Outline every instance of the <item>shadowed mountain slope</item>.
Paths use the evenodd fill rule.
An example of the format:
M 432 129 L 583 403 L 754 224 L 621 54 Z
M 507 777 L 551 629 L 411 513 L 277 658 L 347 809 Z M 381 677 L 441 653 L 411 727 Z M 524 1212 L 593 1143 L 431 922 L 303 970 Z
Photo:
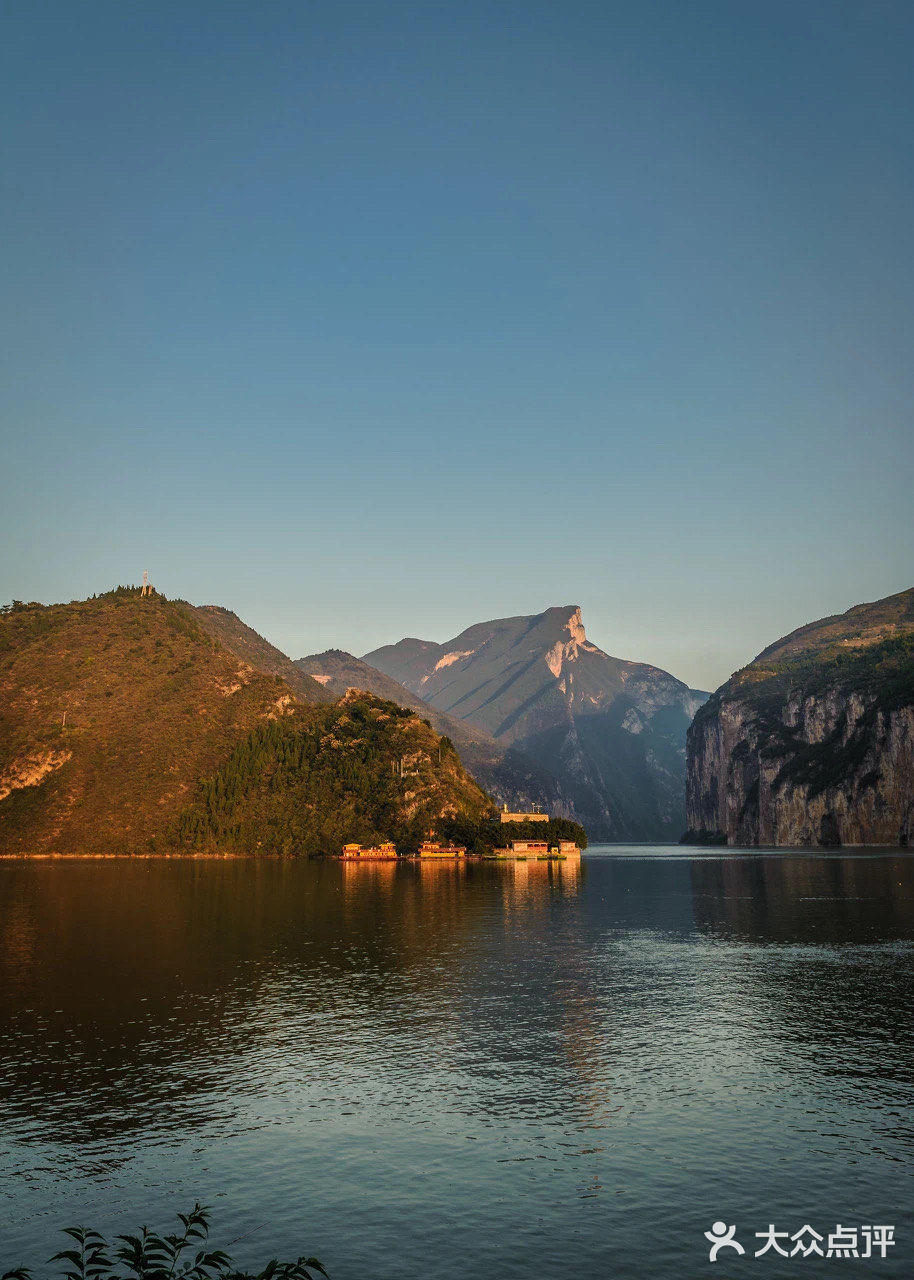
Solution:
M 351 688 L 361 689 L 410 709 L 429 722 L 436 732 L 450 738 L 469 772 L 499 803 L 506 803 L 512 808 L 529 809 L 533 804 L 547 810 L 561 804 L 562 795 L 558 780 L 547 770 L 522 752 L 500 743 L 488 733 L 441 711 L 389 676 L 352 655 L 340 650 L 330 650 L 296 660 L 294 664 L 336 698 L 342 696 Z
M 688 823 L 692 837 L 753 845 L 911 844 L 914 839 L 914 589 L 806 625 L 774 643 L 717 690 L 696 716 L 688 736 Z
M 578 605 L 551 608 L 541 614 L 500 619 L 474 625 L 444 645 L 412 638 L 365 655 L 364 659 L 446 714 L 462 719 L 531 757 L 558 778 L 564 811 L 586 826 L 593 839 L 661 839 L 679 836 L 684 821 L 685 733 L 692 716 L 707 695 L 693 690 L 658 668 L 611 657 L 587 638 Z

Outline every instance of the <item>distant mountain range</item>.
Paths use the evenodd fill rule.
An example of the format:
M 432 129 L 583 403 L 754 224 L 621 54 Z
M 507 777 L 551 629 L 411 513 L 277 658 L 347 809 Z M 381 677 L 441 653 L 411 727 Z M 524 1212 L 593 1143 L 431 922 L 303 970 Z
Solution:
M 443 644 L 411 637 L 358 658 L 336 649 L 293 662 L 229 611 L 120 588 L 89 600 L 49 606 L 16 603 L 0 609 L 0 854 L 141 852 L 160 850 L 327 852 L 345 838 L 415 840 L 437 823 L 484 822 L 493 814 L 492 798 L 514 809 L 538 806 L 584 824 L 593 840 L 671 840 L 690 827 L 694 838 L 736 844 L 911 844 L 914 839 L 914 589 L 810 624 L 771 645 L 709 698 L 656 667 L 611 657 L 588 639 L 577 605 L 476 624 Z
M 914 841 L 914 589 L 810 623 L 774 643 L 721 687 L 699 711 L 688 734 L 688 821 L 691 838 L 740 845 L 911 845 Z
M 654 666 L 611 657 L 586 637 L 579 606 L 570 605 L 531 615 L 477 623 L 444 644 L 410 637 L 367 654 L 361 660 L 437 711 L 489 736 L 488 740 L 541 770 L 541 786 L 565 815 L 584 823 L 592 839 L 631 840 L 678 839 L 684 829 L 685 734 L 693 715 L 707 697 Z M 334 676 L 332 665 L 315 656 L 298 664 L 314 677 Z

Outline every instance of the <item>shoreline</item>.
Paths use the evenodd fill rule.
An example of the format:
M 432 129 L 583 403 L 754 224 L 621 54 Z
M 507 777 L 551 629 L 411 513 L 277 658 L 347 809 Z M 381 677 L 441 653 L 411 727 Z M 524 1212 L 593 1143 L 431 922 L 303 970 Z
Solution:
M 553 855 L 512 856 L 480 855 L 463 855 L 459 857 L 432 857 L 415 854 L 406 854 L 389 857 L 343 857 L 333 854 L 314 854 L 300 855 L 263 852 L 251 853 L 173 853 L 155 852 L 151 853 L 53 853 L 19 854 L 0 853 L 0 862 L 7 861 L 31 862 L 36 861 L 109 861 L 113 860 L 134 861 L 154 860 L 165 861 L 222 861 L 239 860 L 310 861 L 374 865 L 385 863 L 420 862 L 426 864 L 459 864 L 467 862 L 562 861 L 579 861 L 581 856 Z
M 344 858 L 334 854 L 316 854 L 300 855 L 264 852 L 248 853 L 227 852 L 217 853 L 154 852 L 150 853 L 0 853 L 0 863 L 25 862 L 116 861 L 186 861 L 209 862 L 244 861 L 329 862 L 367 865 L 414 862 L 429 865 L 457 865 L 469 862 L 579 862 L 585 857 L 593 856 L 596 849 L 628 849 L 657 847 L 651 842 L 596 844 L 576 856 L 526 856 L 466 855 L 459 857 L 423 857 L 417 854 L 398 855 L 392 858 Z M 670 844 L 669 849 L 679 849 L 679 856 L 699 858 L 774 854 L 781 855 L 797 854 L 811 856 L 847 855 L 886 852 L 914 856 L 914 849 L 904 846 L 880 844 L 833 847 L 809 846 L 687 846 Z

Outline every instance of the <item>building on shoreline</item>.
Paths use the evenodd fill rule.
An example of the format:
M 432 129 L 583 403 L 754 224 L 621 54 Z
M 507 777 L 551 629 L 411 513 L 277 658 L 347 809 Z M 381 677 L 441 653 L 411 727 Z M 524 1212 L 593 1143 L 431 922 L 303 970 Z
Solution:
M 495 850 L 496 856 L 504 858 L 530 859 L 559 858 L 557 859 L 580 858 L 581 850 L 573 841 L 561 841 L 556 845 L 550 847 L 547 841 L 516 840 L 508 847 Z
M 548 841 L 514 840 L 508 847 L 495 849 L 492 854 L 467 855 L 467 847 L 430 840 L 423 841 L 418 848 L 418 858 L 425 860 L 448 860 L 492 857 L 523 860 L 580 858 L 581 850 L 573 841 L 561 841 L 551 847 Z M 394 842 L 386 842 L 374 847 L 364 847 L 356 843 L 347 843 L 337 857 L 344 861 L 360 862 L 397 861 L 399 857 Z
M 505 804 L 500 812 L 499 817 L 501 823 L 524 822 L 549 822 L 550 816 L 537 810 L 530 812 L 517 812 L 509 811 L 506 804 Z
M 461 858 L 466 856 L 466 848 L 462 846 L 442 844 L 430 841 L 426 841 L 419 845 L 419 858 Z
M 343 846 L 341 857 L 345 860 L 389 860 L 397 858 L 396 846 L 391 842 L 387 842 L 375 847 L 363 847 L 356 843 L 350 843 Z

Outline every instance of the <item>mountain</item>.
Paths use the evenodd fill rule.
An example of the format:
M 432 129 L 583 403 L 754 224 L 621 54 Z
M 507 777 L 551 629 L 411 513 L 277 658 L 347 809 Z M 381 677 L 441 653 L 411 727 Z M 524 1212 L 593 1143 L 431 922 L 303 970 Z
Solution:
M 345 839 L 410 838 L 440 818 L 481 818 L 492 811 L 491 801 L 465 772 L 456 754 L 416 715 L 366 694 L 338 701 L 227 611 L 195 607 L 125 587 L 90 600 L 50 606 L 14 604 L 0 610 L 0 852 L 7 855 L 148 853 L 176 851 L 328 852 Z
M 441 711 L 485 731 L 502 744 L 518 749 L 556 777 L 562 811 L 584 824 L 592 838 L 639 840 L 679 838 L 684 822 L 685 733 L 693 715 L 707 695 L 693 690 L 659 668 L 611 657 L 587 638 L 578 605 L 551 608 L 538 615 L 507 618 L 476 624 L 443 645 L 412 637 L 365 655 L 363 659 Z
M 790 846 L 829 845 L 910 845 L 914 840 L 914 589 L 803 626 L 764 650 L 754 661 L 731 677 L 699 711 L 688 734 L 687 815 L 691 838 L 741 845 Z
M 364 690 L 409 709 L 429 722 L 434 731 L 452 740 L 465 766 L 479 784 L 501 804 L 506 803 L 512 809 L 530 810 L 534 805 L 545 810 L 555 808 L 561 801 L 561 791 L 556 777 L 520 750 L 503 745 L 486 732 L 441 711 L 389 676 L 352 655 L 340 650 L 328 651 L 296 660 L 296 666 L 323 687 L 330 696 L 341 697 L 351 688 Z
M 306 671 L 243 622 L 237 615 L 225 608 L 214 605 L 196 606 L 181 600 L 179 603 L 212 638 L 242 661 L 259 671 L 280 677 L 299 699 L 306 702 L 329 703 L 339 696 L 326 690 L 323 682 L 313 680 Z
M 392 839 L 402 851 L 415 850 L 430 830 L 463 822 L 473 831 L 496 816 L 493 804 L 464 769 L 454 747 L 408 710 L 355 689 L 335 703 L 311 713 L 293 710 L 281 720 L 265 721 L 237 746 L 181 815 L 177 834 L 183 846 L 208 852 L 269 850 L 278 853 L 315 854 L 337 850 L 348 840 L 369 844 Z

